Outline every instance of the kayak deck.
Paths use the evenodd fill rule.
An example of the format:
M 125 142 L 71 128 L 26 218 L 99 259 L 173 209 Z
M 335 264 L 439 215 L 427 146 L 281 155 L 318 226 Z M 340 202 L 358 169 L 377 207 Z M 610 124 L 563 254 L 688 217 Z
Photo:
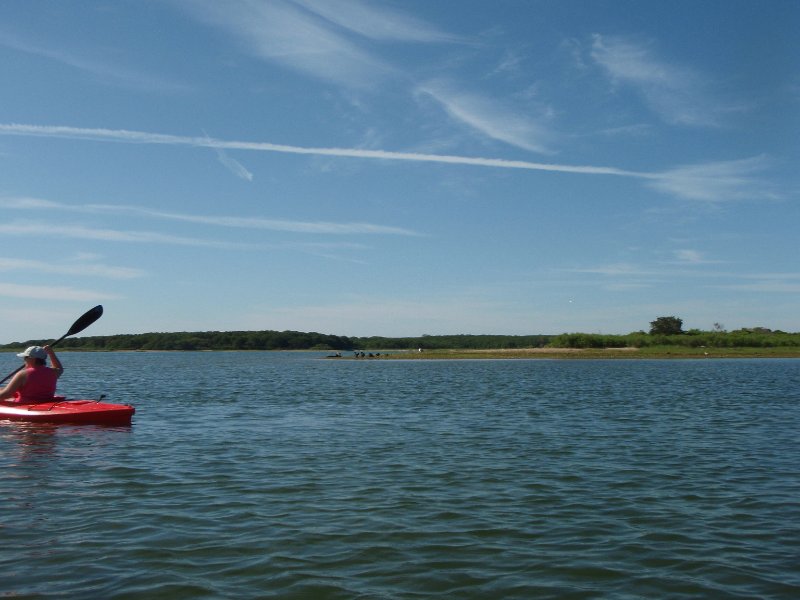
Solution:
M 55 401 L 32 404 L 20 404 L 4 402 L 0 402 L 0 420 L 24 421 L 29 422 L 81 424 L 116 425 L 130 425 L 132 417 L 135 412 L 134 407 L 126 404 L 114 404 L 91 400 L 79 399 L 69 400 L 56 397 Z

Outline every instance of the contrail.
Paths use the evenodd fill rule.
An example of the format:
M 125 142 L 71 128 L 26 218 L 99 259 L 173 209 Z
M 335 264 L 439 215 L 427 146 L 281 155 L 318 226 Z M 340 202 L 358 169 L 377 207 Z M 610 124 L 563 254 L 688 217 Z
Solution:
M 644 179 L 661 179 L 663 175 L 631 171 L 609 167 L 553 164 L 501 159 L 361 149 L 304 147 L 263 142 L 248 142 L 219 140 L 205 136 L 181 136 L 126 130 L 116 130 L 97 128 L 80 128 L 65 126 L 42 126 L 10 123 L 0 125 L 0 135 L 11 135 L 77 139 L 96 141 L 150 144 L 179 145 L 197 147 L 339 157 L 440 163 L 498 168 L 601 175 L 611 175 Z

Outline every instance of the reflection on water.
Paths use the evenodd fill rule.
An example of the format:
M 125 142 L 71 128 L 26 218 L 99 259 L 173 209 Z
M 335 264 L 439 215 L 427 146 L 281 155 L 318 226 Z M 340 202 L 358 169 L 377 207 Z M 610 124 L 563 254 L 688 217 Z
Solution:
M 115 426 L 79 425 L 36 423 L 28 423 L 16 421 L 0 421 L 0 442 L 5 452 L 17 457 L 21 461 L 35 457 L 57 457 L 57 448 L 61 439 L 70 438 L 68 445 L 94 446 L 100 444 L 112 434 L 118 435 L 131 432 L 132 426 Z
M 0 427 L 0 441 L 9 443 L 3 445 L 6 452 L 16 449 L 19 460 L 24 460 L 29 457 L 37 455 L 53 455 L 56 443 L 55 435 L 59 426 L 47 424 L 35 424 L 16 422 L 1 422 Z

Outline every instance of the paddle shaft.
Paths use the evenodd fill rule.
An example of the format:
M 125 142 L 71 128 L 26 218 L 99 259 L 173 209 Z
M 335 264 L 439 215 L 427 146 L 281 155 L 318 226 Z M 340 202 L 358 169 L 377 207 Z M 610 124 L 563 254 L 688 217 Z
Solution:
M 67 337 L 73 335 L 82 331 L 101 317 L 103 313 L 103 309 L 102 305 L 98 305 L 85 313 L 78 319 L 75 322 L 65 334 L 56 340 L 49 344 L 51 347 L 56 345 Z M 21 370 L 25 365 L 23 364 L 5 377 L 0 382 L 1 384 Z

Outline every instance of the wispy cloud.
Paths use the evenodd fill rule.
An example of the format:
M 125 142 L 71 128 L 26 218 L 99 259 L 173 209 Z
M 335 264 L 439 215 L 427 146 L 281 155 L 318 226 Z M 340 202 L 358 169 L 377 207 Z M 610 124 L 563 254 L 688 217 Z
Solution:
M 81 290 L 69 287 L 55 286 L 46 286 L 24 285 L 5 283 L 0 283 L 0 296 L 22 299 L 45 300 L 53 301 L 52 299 L 78 301 L 91 301 L 115 299 L 119 297 L 117 296 L 90 290 Z
M 429 43 L 458 42 L 464 41 L 457 36 L 444 32 L 422 20 L 399 12 L 385 6 L 381 6 L 376 3 L 362 0 L 294 0 L 294 3 L 302 6 L 330 22 L 360 35 L 374 40 Z
M 770 167 L 768 157 L 759 156 L 738 160 L 714 162 L 682 166 L 664 172 L 647 183 L 650 187 L 669 194 L 688 199 L 706 201 L 779 199 L 780 195 L 773 190 L 771 185 L 756 177 L 756 174 Z
M 553 152 L 553 145 L 557 137 L 550 127 L 545 117 L 534 118 L 503 106 L 500 102 L 478 94 L 455 91 L 452 87 L 439 82 L 430 82 L 418 88 L 418 93 L 424 94 L 439 103 L 449 116 L 491 138 L 530 151 L 547 154 Z
M 641 179 L 656 189 L 675 196 L 696 200 L 717 201 L 731 199 L 777 199 L 779 195 L 771 191 L 754 174 L 767 168 L 770 162 L 763 156 L 731 161 L 723 161 L 684 166 L 661 172 L 639 172 L 613 167 L 585 165 L 574 165 L 488 158 L 401 152 L 353 148 L 332 148 L 304 147 L 258 142 L 227 141 L 204 137 L 181 136 L 134 131 L 62 126 L 43 126 L 11 123 L 0 125 L 0 135 L 15 135 L 100 141 L 216 148 L 349 158 L 408 161 L 508 169 L 532 170 L 589 175 L 609 175 Z
M 368 248 L 363 244 L 346 242 L 324 243 L 290 243 L 286 245 L 289 248 L 294 249 L 315 256 L 331 260 L 356 264 L 368 264 L 368 261 L 360 258 Z M 352 253 L 345 255 L 339 253 L 343 251 L 352 251 L 357 253 L 355 258 Z
M 628 39 L 612 36 L 604 36 L 595 34 L 593 40 L 591 56 L 614 80 L 632 86 L 641 94 L 651 109 L 668 123 L 696 126 L 719 126 L 720 101 L 711 97 L 706 79 L 691 69 L 662 61 L 655 57 L 647 45 Z
M 620 281 L 639 278 L 653 282 L 673 279 L 677 277 L 703 278 L 714 277 L 725 277 L 730 275 L 716 269 L 710 270 L 702 267 L 722 264 L 722 261 L 707 260 L 701 252 L 690 249 L 682 249 L 672 252 L 676 260 L 659 262 L 651 265 L 627 263 L 613 263 L 591 267 L 565 269 L 561 271 L 568 272 L 596 275 L 608 278 L 614 278 Z
M 277 0 L 269 2 L 258 2 L 238 1 L 221 3 L 214 0 L 200 0 L 181 3 L 192 16 L 216 28 L 222 29 L 241 43 L 249 53 L 261 59 L 304 73 L 309 76 L 349 87 L 365 88 L 374 83 L 375 79 L 391 72 L 390 67 L 335 30 L 327 21 L 292 2 Z
M 800 293 L 800 283 L 796 282 L 789 282 L 763 281 L 748 284 L 744 284 L 725 286 L 720 286 L 730 290 L 751 292 L 758 293 L 786 293 L 795 294 Z
M 312 77 L 350 88 L 370 89 L 381 78 L 402 76 L 399 71 L 376 55 L 373 43 L 440 43 L 463 42 L 459 37 L 449 34 L 422 20 L 385 6 L 362 0 L 272 0 L 265 2 L 233 0 L 223 3 L 212 0 L 196 0 L 178 3 L 194 18 L 225 32 L 239 42 L 250 54 L 263 60 Z
M 17 51 L 38 56 L 55 61 L 93 76 L 99 81 L 142 91 L 158 91 L 170 93 L 190 91 L 190 86 L 117 65 L 111 64 L 93 57 L 81 56 L 67 48 L 47 45 L 26 39 L 17 34 L 13 34 L 5 31 L 0 31 L 0 44 Z
M 229 170 L 233 174 L 242 179 L 249 181 L 253 181 L 253 174 L 249 171 L 240 163 L 234 159 L 226 155 L 222 149 L 217 148 L 216 151 L 219 162 Z
M 708 259 L 703 252 L 693 249 L 677 249 L 673 253 L 675 259 L 674 263 L 685 265 L 699 265 L 720 264 L 722 261 Z
M 242 179 L 249 181 L 253 181 L 253 174 L 240 163 L 226 154 L 222 148 L 215 148 L 218 160 L 227 169 L 236 176 Z M 208 138 L 208 134 L 204 131 L 204 135 Z
M 176 245 L 187 246 L 223 248 L 245 248 L 253 246 L 237 243 L 163 234 L 155 232 L 137 231 L 124 231 L 115 229 L 97 228 L 92 228 L 81 225 L 75 225 L 30 221 L 13 221 L 0 224 L 0 234 L 7 236 L 57 236 L 76 239 L 131 243 Z
M 139 269 L 107 265 L 97 262 L 93 257 L 80 256 L 65 260 L 61 259 L 44 261 L 37 260 L 0 257 L 0 272 L 19 271 L 62 274 L 80 276 L 99 277 L 113 279 L 131 279 L 144 276 L 144 272 Z
M 695 250 L 687 249 L 676 250 L 674 254 L 677 260 L 681 262 L 685 262 L 694 264 L 703 263 L 703 258 L 701 253 Z
M 652 126 L 645 124 L 632 124 L 634 125 L 629 125 L 602 129 L 596 132 L 597 135 L 606 136 L 614 136 L 612 137 L 623 136 L 639 137 L 651 134 Z
M 30 197 L 0 197 L 0 206 L 7 209 L 24 210 L 34 210 L 61 209 L 66 206 L 49 200 Z
M 685 278 L 702 281 L 701 287 L 730 290 L 771 293 L 797 293 L 800 289 L 800 273 L 747 273 L 719 270 L 719 268 L 703 268 L 724 263 L 720 261 L 707 260 L 698 250 L 676 250 L 675 255 L 678 260 L 670 263 L 673 267 L 664 268 L 657 265 L 651 267 L 627 263 L 617 263 L 583 268 L 561 269 L 560 272 L 599 275 L 606 289 L 622 289 L 632 285 L 636 287 L 650 286 Z M 685 268 L 674 268 L 674 265 L 680 265 Z
M 232 242 L 166 234 L 148 231 L 132 231 L 48 222 L 26 221 L 12 221 L 0 224 L 0 236 L 55 237 L 100 241 L 104 242 L 200 247 L 236 250 L 294 249 L 331 259 L 333 250 L 364 250 L 364 245 L 347 242 L 321 244 L 287 243 L 275 244 Z M 75 207 L 44 201 L 35 204 L 40 207 L 46 206 L 79 212 L 136 214 L 213 225 L 227 225 L 212 218 L 170 214 L 138 209 L 134 207 L 117 207 L 97 205 L 87 205 Z M 51 270 L 40 263 L 29 262 L 30 266 L 37 270 L 62 273 L 69 272 L 86 275 L 99 275 L 118 278 L 137 277 L 144 273 L 139 270 L 86 264 L 82 266 L 54 263 Z M 329 231 L 322 225 L 313 233 L 348 233 L 362 232 L 356 224 L 352 230 L 346 232 L 346 226 L 338 228 L 335 223 Z M 0 258 L 0 271 L 12 269 L 15 261 Z M 260 228 L 247 225 L 246 219 L 226 224 L 235 227 Z M 0 199 L 0 207 L 5 204 Z M 366 232 L 371 232 L 367 226 Z
M 376 235 L 394 235 L 417 236 L 422 235 L 409 229 L 365 223 L 345 223 L 297 221 L 251 217 L 195 215 L 162 211 L 135 206 L 98 204 L 69 205 L 48 200 L 26 197 L 0 197 L 0 206 L 9 209 L 34 210 L 58 210 L 97 214 L 127 214 L 165 220 L 179 221 L 220 227 L 279 231 L 310 234 L 349 235 L 359 234 Z
M 800 293 L 800 273 L 760 273 L 758 274 L 743 275 L 739 277 L 739 281 L 733 283 L 713 286 L 716 287 L 730 290 L 760 293 L 788 293 L 795 294 Z
M 164 212 L 129 206 L 89 205 L 87 208 L 111 212 L 121 212 L 158 218 L 224 227 L 280 231 L 297 233 L 342 235 L 363 234 L 400 235 L 415 236 L 421 235 L 408 229 L 364 223 L 346 223 L 294 221 L 273 219 L 225 216 L 206 216 Z
M 614 264 L 602 265 L 593 267 L 565 269 L 565 271 L 570 272 L 602 275 L 609 276 L 632 276 L 653 275 L 654 271 L 644 269 L 639 266 L 628 263 L 612 263 Z

